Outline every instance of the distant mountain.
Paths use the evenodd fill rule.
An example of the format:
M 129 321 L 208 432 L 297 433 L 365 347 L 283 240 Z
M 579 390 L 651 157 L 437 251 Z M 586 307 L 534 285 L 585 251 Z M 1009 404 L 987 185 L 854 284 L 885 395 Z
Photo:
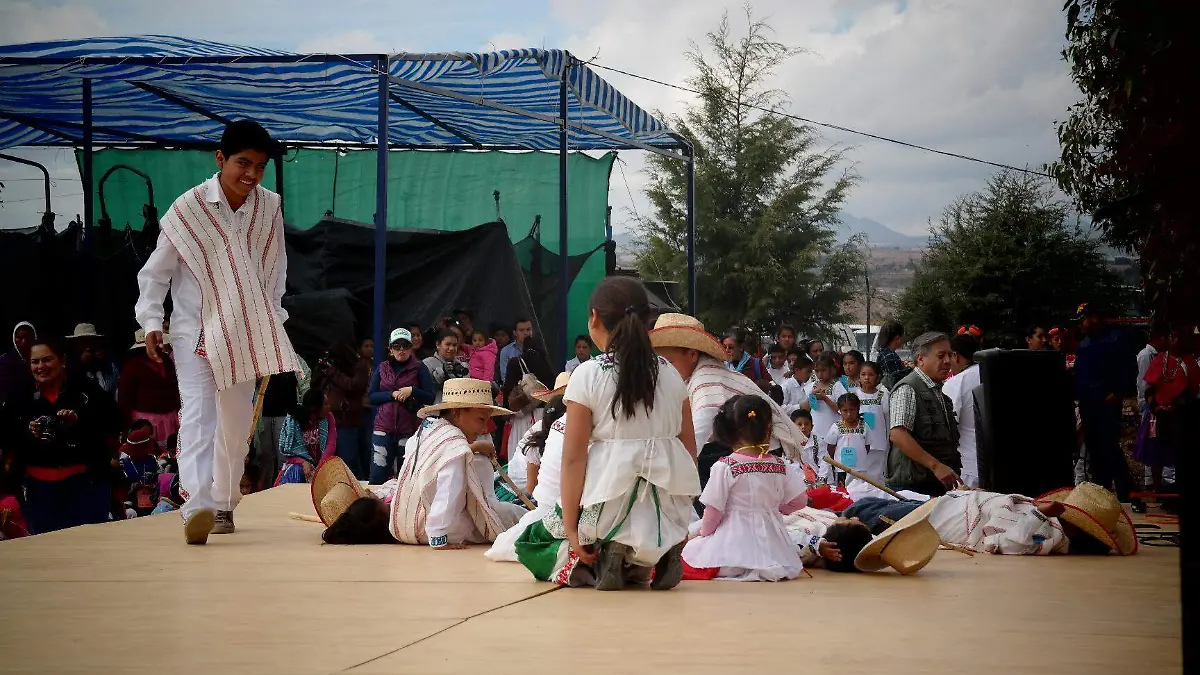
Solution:
M 855 216 L 842 211 L 840 215 L 842 223 L 837 232 L 837 240 L 842 243 L 859 232 L 866 234 L 870 246 L 875 248 L 918 249 L 926 248 L 928 237 L 902 234 L 874 220 Z M 635 253 L 633 246 L 635 237 L 634 233 L 627 231 L 616 231 L 612 237 L 617 246 L 618 265 L 632 266 Z
M 844 242 L 853 235 L 861 232 L 867 236 L 869 245 L 873 247 L 908 249 L 924 248 L 927 244 L 927 236 L 918 236 L 902 234 L 872 219 L 858 217 L 843 211 L 840 215 L 842 223 L 838 231 L 838 240 Z

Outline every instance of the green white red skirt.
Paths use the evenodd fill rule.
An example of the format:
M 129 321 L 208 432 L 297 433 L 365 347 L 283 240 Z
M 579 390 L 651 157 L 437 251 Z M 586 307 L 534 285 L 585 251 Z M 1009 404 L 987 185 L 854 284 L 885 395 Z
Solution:
M 653 567 L 666 552 L 687 537 L 689 524 L 694 513 L 692 495 L 670 495 L 661 488 L 639 477 L 630 490 L 620 497 L 581 509 L 578 526 L 580 545 L 601 544 L 612 541 L 631 547 L 624 562 L 641 567 Z M 581 563 L 569 546 L 560 506 L 556 505 L 553 511 L 540 521 L 528 526 L 515 545 L 518 560 L 539 580 L 550 581 L 562 586 L 587 585 L 592 575 L 574 575 Z

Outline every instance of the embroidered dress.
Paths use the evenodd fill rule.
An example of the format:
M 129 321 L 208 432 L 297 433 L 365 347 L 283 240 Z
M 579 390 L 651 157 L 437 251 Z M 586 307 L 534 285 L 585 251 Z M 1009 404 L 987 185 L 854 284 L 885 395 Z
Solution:
M 789 538 L 797 550 L 804 564 L 810 567 L 819 566 L 822 560 L 819 554 L 819 546 L 826 532 L 837 520 L 838 516 L 831 512 L 811 507 L 807 507 L 793 513 L 782 516 Z
M 631 419 L 618 408 L 615 418 L 609 407 L 617 395 L 617 362 L 607 354 L 580 365 L 573 374 L 564 400 L 584 406 L 592 410 L 593 422 L 578 528 L 581 545 L 612 541 L 630 546 L 625 563 L 650 568 L 671 548 L 686 538 L 693 513 L 693 498 L 701 492 L 695 461 L 678 438 L 682 428 L 682 410 L 688 392 L 677 371 L 661 357 L 653 410 L 639 408 Z M 591 581 L 590 574 L 573 575 L 579 560 L 570 550 L 560 504 L 544 518 L 526 529 L 515 544 L 518 558 L 538 580 L 550 580 L 560 585 L 581 585 Z
M 873 447 L 868 448 L 867 437 L 867 428 L 864 420 L 860 419 L 857 425 L 849 427 L 840 419 L 830 427 L 825 437 L 826 455 L 828 456 L 828 445 L 835 446 L 834 459 L 847 467 L 868 475 L 882 482 L 882 477 L 885 466 L 886 452 Z
M 390 531 L 399 542 L 409 544 L 428 544 L 435 547 L 447 544 L 493 542 L 499 534 L 519 520 L 525 509 L 498 501 L 493 489 L 492 468 L 490 460 L 473 454 L 464 433 L 448 421 L 432 418 L 424 423 L 419 433 L 411 438 L 406 445 L 404 463 L 393 494 L 390 512 Z
M 789 471 L 783 461 L 770 455 L 758 457 L 735 453 L 715 463 L 700 501 L 707 507 L 721 512 L 721 520 L 712 534 L 691 539 L 683 550 L 683 560 L 692 568 L 719 568 L 717 579 L 744 581 L 777 581 L 799 577 L 803 567 L 799 552 L 789 536 L 781 512 L 789 502 L 804 497 L 807 487 L 801 474 L 795 470 Z
M 860 387 L 851 391 L 860 398 L 860 415 L 867 428 L 867 440 L 873 452 L 880 449 L 885 456 L 889 445 L 889 437 L 890 428 L 888 416 L 889 398 L 889 393 L 880 386 L 873 394 L 865 393 Z
M 517 524 L 500 535 L 485 555 L 493 561 L 518 562 L 515 543 L 529 526 L 540 521 L 552 513 L 560 496 L 561 483 L 562 450 L 566 424 L 566 415 L 553 422 L 542 453 L 536 463 L 533 456 L 528 457 L 529 461 L 540 465 L 537 484 L 532 496 L 537 506 L 535 510 L 526 512 Z

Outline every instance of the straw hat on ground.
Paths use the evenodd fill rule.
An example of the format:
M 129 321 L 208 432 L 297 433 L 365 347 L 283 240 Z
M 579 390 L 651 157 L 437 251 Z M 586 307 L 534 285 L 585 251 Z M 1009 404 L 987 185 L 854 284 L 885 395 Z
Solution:
M 532 397 L 537 400 L 543 402 L 548 402 L 555 397 L 564 394 L 569 382 L 571 375 L 569 372 L 562 372 L 556 378 L 553 389 L 540 389 L 532 393 Z
M 1122 555 L 1131 555 L 1137 552 L 1138 542 L 1132 522 L 1115 495 L 1097 484 L 1085 482 L 1073 488 L 1063 488 L 1043 495 L 1036 501 L 1061 503 L 1066 508 L 1060 519 L 1078 528 Z
M 658 318 L 653 329 L 649 333 L 652 344 L 656 349 L 670 347 L 692 349 L 724 362 L 729 358 L 727 351 L 719 340 L 705 330 L 703 323 L 691 316 L 675 313 L 665 313 Z
M 865 572 L 874 572 L 890 566 L 902 575 L 914 574 L 930 562 L 941 544 L 940 536 L 928 520 L 936 500 L 931 499 L 897 521 L 874 539 L 858 553 L 854 561 L 857 568 Z
M 312 478 L 310 487 L 313 504 L 318 516 L 324 525 L 329 526 L 340 517 L 353 502 L 360 498 L 371 496 L 371 493 L 360 484 L 343 460 L 337 457 L 332 457 L 319 466 Z
M 444 410 L 456 409 L 479 408 L 489 410 L 493 417 L 513 414 L 511 410 L 493 405 L 493 390 L 490 382 L 469 378 L 458 378 L 447 380 L 444 385 L 442 403 L 422 408 L 418 413 L 418 417 L 423 419 Z

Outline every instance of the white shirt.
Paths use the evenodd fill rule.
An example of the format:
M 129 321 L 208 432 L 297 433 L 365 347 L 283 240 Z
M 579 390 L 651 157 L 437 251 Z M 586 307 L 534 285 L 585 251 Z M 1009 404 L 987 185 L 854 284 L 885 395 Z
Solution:
M 865 393 L 860 387 L 851 390 L 860 400 L 860 414 L 868 428 L 867 439 L 873 451 L 878 449 L 886 453 L 890 444 L 889 438 L 890 428 L 888 415 L 890 400 L 890 396 L 886 389 L 879 386 L 874 394 Z
M 970 488 L 979 487 L 979 478 L 975 421 L 975 405 L 973 392 L 980 384 L 980 367 L 974 365 L 947 380 L 941 392 L 951 400 L 958 422 L 960 438 L 958 448 L 962 463 L 961 478 Z
M 426 520 L 426 534 L 431 539 L 446 535 L 449 543 L 486 543 L 490 541 L 485 534 L 480 532 L 467 509 L 467 471 L 475 471 L 483 485 L 491 490 L 492 468 L 489 459 L 472 453 L 465 462 L 457 461 L 447 463 L 437 474 L 436 490 Z M 406 453 L 415 450 L 414 435 L 406 445 Z
M 573 358 L 567 362 L 565 366 L 565 371 L 568 373 L 573 373 L 576 368 L 580 365 L 581 361 L 577 358 Z
M 764 367 L 766 371 L 776 385 L 783 386 L 790 373 L 786 360 L 781 367 L 777 368 L 770 366 L 770 360 L 764 361 Z
M 164 302 L 169 289 L 172 297 L 171 332 L 172 340 L 183 340 L 188 346 L 195 346 L 200 337 L 202 325 L 202 299 L 198 280 L 184 263 L 177 250 L 165 232 L 160 232 L 156 246 L 137 276 L 140 293 L 134 309 L 136 319 L 145 332 L 162 331 L 165 318 Z M 236 212 L 230 207 L 219 182 L 219 176 L 215 175 L 203 184 L 206 202 L 216 205 L 217 218 L 241 231 L 248 229 L 253 209 L 240 209 Z M 287 266 L 285 246 L 280 248 L 280 261 L 275 270 L 278 295 L 272 298 L 272 308 L 281 323 L 287 321 L 288 315 L 281 305 L 282 294 L 284 290 Z
M 1046 555 L 1054 553 L 1066 553 L 1069 543 L 1057 519 L 1045 516 L 1038 510 L 1034 500 L 1024 496 L 971 490 L 967 491 L 952 491 L 937 499 L 930 513 L 929 520 L 943 541 L 960 545 L 975 551 L 1011 555 Z
M 823 437 L 830 428 L 840 418 L 836 406 L 832 406 L 821 398 L 814 407 L 810 398 L 816 387 L 821 383 L 810 381 L 805 386 L 804 395 L 809 401 L 813 422 L 814 435 L 818 438 L 818 446 L 823 448 L 826 443 Z M 831 386 L 829 398 L 836 403 L 847 391 L 840 382 L 836 381 Z
M 782 408 L 789 416 L 795 411 L 803 408 L 807 408 L 807 397 L 806 388 L 807 382 L 802 383 L 797 381 L 794 377 L 788 377 L 781 385 L 783 393 L 783 401 Z
M 1151 363 L 1158 352 L 1153 346 L 1147 344 L 1144 349 L 1139 352 L 1136 358 L 1138 371 L 1136 384 L 1138 395 L 1139 410 L 1144 410 L 1146 403 L 1145 397 L 1147 386 L 1145 378 Z

